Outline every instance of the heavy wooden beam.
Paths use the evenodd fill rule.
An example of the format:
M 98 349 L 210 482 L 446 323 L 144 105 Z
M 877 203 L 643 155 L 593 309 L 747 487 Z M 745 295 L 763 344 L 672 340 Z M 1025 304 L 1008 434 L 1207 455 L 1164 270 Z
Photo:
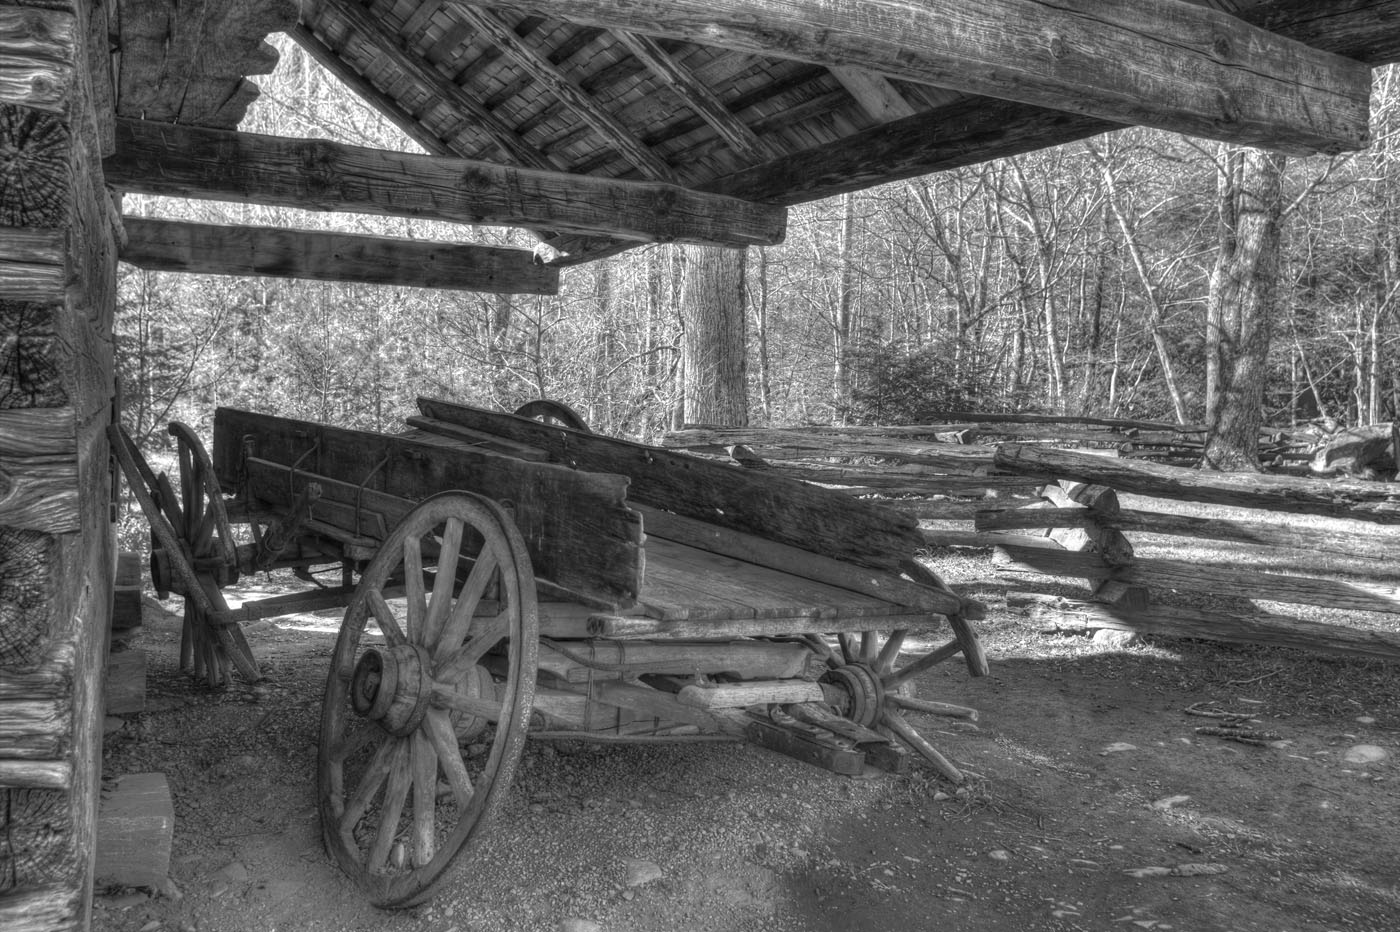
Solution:
M 909 178 L 1075 141 L 1122 128 L 1122 124 L 1009 101 L 975 97 L 954 101 L 934 111 L 879 126 L 829 145 L 797 153 L 708 182 L 703 189 L 759 201 L 792 205 L 860 189 L 878 183 Z M 1375 65 L 1400 60 L 1400 0 L 1339 0 L 1320 13 L 1314 0 L 1254 0 L 1237 10 L 1241 19 L 1318 48 Z
M 491 10 L 482 10 L 467 6 L 457 6 L 454 12 L 472 25 L 558 97 L 583 121 L 643 174 L 653 180 L 670 181 L 676 177 L 668 164 L 595 100 L 547 57 L 528 45 Z
M 508 225 L 605 234 L 636 241 L 689 242 L 739 246 L 772 244 L 782 241 L 787 214 L 781 208 L 699 193 L 673 185 L 553 173 L 473 161 L 354 147 L 322 140 L 294 139 L 121 120 L 117 123 L 117 152 L 103 163 L 107 181 L 118 188 L 141 193 L 213 199 L 327 211 L 347 211 L 475 224 Z
M 1370 74 L 1366 66 L 1292 41 L 1215 10 L 1174 0 L 1081 0 L 1068 7 L 1031 0 L 924 0 L 916 5 L 900 0 L 524 0 L 523 6 L 572 22 L 676 38 L 758 54 L 869 69 L 896 77 L 1131 124 L 1140 124 L 1234 142 L 1303 153 L 1344 151 L 1363 147 L 1368 141 Z
M 653 38 L 619 30 L 613 33 L 633 56 L 644 63 L 650 71 L 665 81 L 668 87 L 693 112 L 713 128 L 736 153 L 754 162 L 766 161 L 777 156 L 778 152 L 758 137 L 751 128 L 731 112 L 717 96 L 691 72 L 677 61 Z
M 127 240 L 120 253 L 120 260 L 144 269 L 195 273 L 296 278 L 503 293 L 557 294 L 559 270 L 537 263 L 529 250 L 253 226 L 226 226 L 125 216 L 123 220 Z

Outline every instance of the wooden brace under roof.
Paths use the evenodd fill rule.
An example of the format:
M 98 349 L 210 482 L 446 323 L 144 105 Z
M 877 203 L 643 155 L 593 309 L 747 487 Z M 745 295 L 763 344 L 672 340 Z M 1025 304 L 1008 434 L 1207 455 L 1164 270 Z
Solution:
M 602 232 L 636 241 L 673 241 L 738 246 L 773 244 L 782 241 L 787 215 L 783 208 L 690 191 L 673 185 L 576 176 L 473 161 L 353 147 L 323 140 L 293 139 L 119 119 L 116 129 L 117 151 L 103 163 L 108 182 L 121 189 L 149 194 L 217 199 L 327 211 L 344 211 L 433 219 L 470 224 L 535 226 L 586 233 Z
M 330 232 L 247 226 L 227 226 L 123 216 L 125 240 L 120 252 L 121 261 L 148 270 L 248 276 L 263 276 L 449 289 L 504 294 L 557 294 L 559 271 L 535 261 L 531 250 L 400 239 Z

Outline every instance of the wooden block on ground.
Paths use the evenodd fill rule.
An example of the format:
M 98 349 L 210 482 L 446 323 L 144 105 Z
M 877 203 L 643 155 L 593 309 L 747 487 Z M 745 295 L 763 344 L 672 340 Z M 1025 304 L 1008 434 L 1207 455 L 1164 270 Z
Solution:
M 131 629 L 142 624 L 142 587 L 138 585 L 132 586 L 119 584 L 114 587 L 111 626 L 112 630 L 121 631 Z
M 145 653 L 138 650 L 127 650 L 109 654 L 104 694 L 106 715 L 129 714 L 144 711 L 146 667 Z
M 160 887 L 168 878 L 174 822 L 173 803 L 165 776 L 160 773 L 127 774 L 116 779 L 109 790 L 103 789 L 96 829 L 97 834 L 95 876 L 97 882 L 131 886 Z

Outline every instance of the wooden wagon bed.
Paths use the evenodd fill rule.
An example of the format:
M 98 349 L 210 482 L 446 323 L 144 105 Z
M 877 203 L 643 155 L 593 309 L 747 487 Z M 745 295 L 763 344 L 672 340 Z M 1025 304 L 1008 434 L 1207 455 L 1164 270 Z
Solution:
M 426 899 L 456 856 L 478 840 L 507 792 L 526 736 L 600 741 L 745 740 L 842 773 L 908 769 L 913 752 L 955 783 L 964 777 L 904 716 L 918 713 L 975 718 L 973 710 L 913 696 L 914 676 L 959 653 L 976 676 L 987 666 L 967 618 L 977 610 L 913 558 L 922 542 L 911 519 L 827 489 L 553 423 L 427 399 L 399 435 L 360 431 L 230 409 L 217 410 L 211 456 L 187 427 L 171 425 L 180 446 L 180 492 L 165 476 L 154 476 L 118 431 L 113 440 L 159 541 L 151 559 L 156 586 L 186 597 L 186 637 L 181 659 L 213 686 L 227 679 L 230 663 L 248 680 L 262 676 L 239 624 L 293 611 L 346 606 L 327 680 L 317 777 L 327 849 L 378 904 L 406 905 Z M 229 608 L 221 592 L 246 572 L 290 566 L 316 588 Z M 953 638 L 911 659 L 907 650 L 948 626 Z M 327 568 L 341 571 L 339 586 L 319 581 Z M 489 748 L 474 761 L 467 747 Z

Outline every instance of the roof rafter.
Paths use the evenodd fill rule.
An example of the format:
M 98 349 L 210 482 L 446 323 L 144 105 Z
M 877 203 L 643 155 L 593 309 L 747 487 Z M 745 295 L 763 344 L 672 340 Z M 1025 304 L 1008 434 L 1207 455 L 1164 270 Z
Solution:
M 615 29 L 612 33 L 633 55 L 667 83 L 670 90 L 698 116 L 708 124 L 739 154 L 755 162 L 765 161 L 780 154 L 765 142 L 746 124 L 731 112 L 716 95 L 650 37 Z
M 420 81 L 457 111 L 470 117 L 503 153 L 508 161 L 540 169 L 556 170 L 560 167 L 545 154 L 524 140 L 475 98 L 431 64 L 404 48 L 402 42 L 390 36 L 384 24 L 355 0 L 320 0 L 321 4 L 344 18 L 364 41 L 398 69 Z
M 871 117 L 881 122 L 886 122 L 911 116 L 917 112 L 889 81 L 882 75 L 862 69 L 843 66 L 833 66 L 828 69 Z
M 1139 124 L 1293 152 L 1334 152 L 1363 147 L 1368 139 L 1370 72 L 1364 65 L 1295 42 L 1213 9 L 1176 0 L 1080 0 L 1069 6 L 1027 0 L 920 0 L 674 0 L 508 0 L 507 4 L 572 22 L 676 38 L 754 53 L 871 70 L 902 79 L 1058 109 L 1126 124 Z
M 338 211 L 607 235 L 640 242 L 673 241 L 737 246 L 780 243 L 786 227 L 786 210 L 657 182 L 633 181 L 536 170 L 471 160 L 355 147 L 329 141 L 268 136 L 122 119 L 116 122 L 116 153 L 102 163 L 107 182 L 121 189 L 150 194 L 223 200 L 325 211 Z
M 455 15 L 463 17 L 560 98 L 589 126 L 646 176 L 656 181 L 671 181 L 676 177 L 669 165 L 599 104 L 572 79 L 534 48 L 525 44 L 493 11 L 457 4 L 453 8 Z

